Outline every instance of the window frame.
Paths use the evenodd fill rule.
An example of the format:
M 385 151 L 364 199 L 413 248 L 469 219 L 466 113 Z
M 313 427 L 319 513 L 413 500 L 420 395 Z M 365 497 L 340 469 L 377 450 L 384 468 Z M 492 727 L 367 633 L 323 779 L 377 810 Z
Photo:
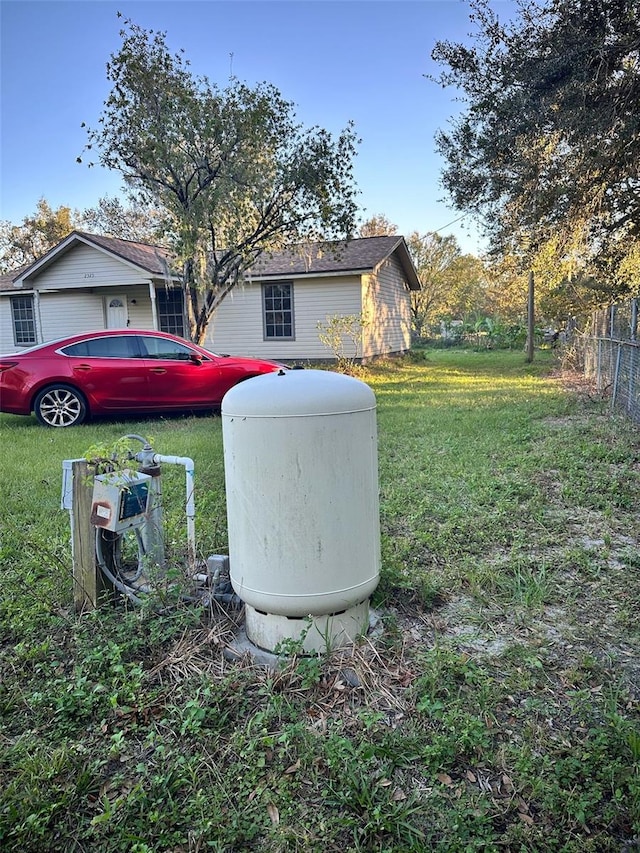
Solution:
M 262 284 L 262 308 L 263 330 L 263 340 L 266 342 L 277 341 L 295 341 L 294 282 L 289 280 L 266 282 Z M 289 299 L 289 308 L 270 306 L 272 307 L 268 307 L 268 300 L 278 299 Z M 268 334 L 269 327 L 286 326 L 287 324 L 290 328 L 290 334 Z M 268 317 L 270 312 L 272 315 L 289 313 L 289 319 L 288 324 L 284 319 L 277 324 L 273 319 L 270 323 Z M 282 295 L 276 296 L 267 292 L 269 288 L 288 288 L 288 297 Z
M 15 347 L 29 347 L 38 344 L 34 294 L 21 294 L 10 297 L 12 329 L 13 333 L 14 343 Z M 30 340 L 22 339 L 24 332 L 19 329 L 19 323 L 29 327 L 31 335 Z M 31 315 L 22 317 L 16 315 L 19 310 L 24 310 Z M 25 303 L 22 309 L 17 308 L 17 304 L 21 301 Z
M 158 324 L 158 330 L 164 332 L 172 334 L 185 339 L 185 328 L 184 291 L 180 288 L 168 288 L 164 287 L 156 289 L 156 304 Z M 176 306 L 171 304 L 171 302 L 179 300 L 179 312 Z M 170 311 L 165 310 L 168 307 L 177 309 Z

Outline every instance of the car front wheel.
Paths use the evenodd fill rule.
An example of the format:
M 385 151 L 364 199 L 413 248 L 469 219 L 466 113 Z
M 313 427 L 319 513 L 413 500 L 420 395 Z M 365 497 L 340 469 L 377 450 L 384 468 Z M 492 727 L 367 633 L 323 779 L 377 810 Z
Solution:
M 34 411 L 37 418 L 44 426 L 57 427 L 69 427 L 82 423 L 87 417 L 87 405 L 82 395 L 76 389 L 66 385 L 58 385 L 46 388 L 39 392 L 34 401 Z

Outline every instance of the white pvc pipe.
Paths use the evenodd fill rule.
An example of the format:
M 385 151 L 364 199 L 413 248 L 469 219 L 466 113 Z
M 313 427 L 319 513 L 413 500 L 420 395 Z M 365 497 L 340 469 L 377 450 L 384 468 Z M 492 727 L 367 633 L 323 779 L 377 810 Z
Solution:
M 194 488 L 194 463 L 192 458 L 169 455 L 153 454 L 153 463 L 158 464 L 163 463 L 181 465 L 185 467 L 186 477 L 186 508 L 187 524 L 188 558 L 190 569 L 195 570 L 196 556 L 195 533 L 195 511 Z

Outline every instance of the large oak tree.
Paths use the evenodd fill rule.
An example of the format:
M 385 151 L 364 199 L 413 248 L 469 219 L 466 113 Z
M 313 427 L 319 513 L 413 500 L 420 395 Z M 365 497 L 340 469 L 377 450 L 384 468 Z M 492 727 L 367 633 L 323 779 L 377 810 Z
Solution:
M 442 180 L 457 209 L 474 212 L 484 224 L 495 249 L 520 253 L 527 262 L 550 240 L 563 261 L 579 261 L 584 273 L 593 272 L 607 287 L 593 290 L 594 300 L 607 300 L 629 291 L 630 278 L 620 274 L 640 236 L 640 8 L 636 0 L 517 0 L 518 14 L 509 22 L 502 22 L 486 0 L 470 0 L 471 18 L 476 28 L 469 44 L 437 42 L 432 56 L 444 68 L 437 79 L 442 85 L 455 87 L 466 106 L 451 128 L 438 133 L 437 144 L 446 161 Z
M 129 188 L 148 204 L 166 213 L 171 223 L 170 240 L 183 266 L 187 310 L 192 340 L 202 342 L 215 309 L 261 253 L 296 243 L 350 237 L 354 231 L 357 209 L 352 168 L 357 141 L 351 124 L 336 137 L 320 127 L 305 128 L 297 122 L 293 105 L 271 84 L 246 85 L 233 77 L 224 89 L 192 73 L 182 53 L 170 53 L 164 33 L 144 30 L 127 19 L 121 32 L 122 46 L 107 64 L 107 76 L 113 87 L 104 104 L 98 127 L 88 130 L 88 148 L 97 151 L 100 164 L 120 172 Z

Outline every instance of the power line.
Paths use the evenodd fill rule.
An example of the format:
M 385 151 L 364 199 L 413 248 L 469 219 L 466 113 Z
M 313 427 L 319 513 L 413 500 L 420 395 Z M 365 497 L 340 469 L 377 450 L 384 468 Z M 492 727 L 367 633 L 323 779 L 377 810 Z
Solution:
M 465 218 L 466 214 L 463 214 L 457 218 L 438 229 L 435 230 L 431 233 L 437 233 L 454 224 Z

